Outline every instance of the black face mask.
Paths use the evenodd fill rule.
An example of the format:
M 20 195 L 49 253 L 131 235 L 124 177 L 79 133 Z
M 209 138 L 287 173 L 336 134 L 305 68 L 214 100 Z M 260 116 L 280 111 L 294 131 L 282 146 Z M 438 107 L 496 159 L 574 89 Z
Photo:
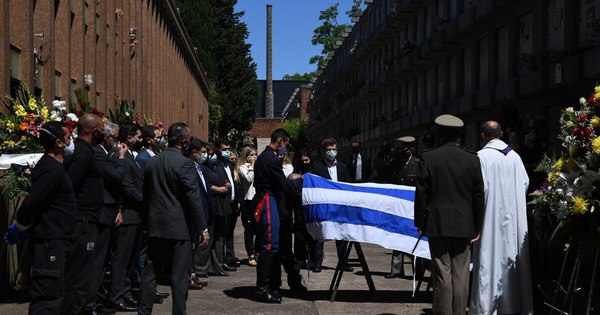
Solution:
M 96 130 L 97 131 L 93 131 L 93 135 L 92 133 L 94 144 L 99 144 L 103 142 L 105 138 L 105 135 L 100 132 Z
M 301 172 L 304 174 L 304 173 L 308 173 L 311 172 L 311 165 L 312 167 L 311 163 L 302 163 L 300 167 Z
M 142 141 L 138 141 L 133 144 L 132 145 L 132 149 L 136 151 L 140 151 L 143 147 L 143 143 Z

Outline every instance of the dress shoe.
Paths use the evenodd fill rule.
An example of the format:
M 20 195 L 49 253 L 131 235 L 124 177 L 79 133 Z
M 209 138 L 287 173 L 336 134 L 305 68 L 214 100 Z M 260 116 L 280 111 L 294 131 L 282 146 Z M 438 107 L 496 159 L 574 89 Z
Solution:
M 346 272 L 352 272 L 354 271 L 353 267 L 352 267 L 348 265 L 344 266 L 340 269 Z
M 265 290 L 260 290 L 256 292 L 257 300 L 264 303 L 275 303 L 279 304 L 282 300 L 281 297 L 277 297 L 271 290 L 267 289 Z
M 211 276 L 227 276 L 231 275 L 227 272 L 224 271 L 216 273 L 212 272 L 208 274 Z
M 102 315 L 109 315 L 116 314 L 116 313 L 115 309 L 110 308 L 103 305 L 98 305 L 94 310 L 87 314 Z
M 162 304 L 164 300 L 162 297 L 156 294 L 155 294 L 153 302 L 155 304 Z
M 384 276 L 387 279 L 399 278 L 400 276 L 400 274 L 398 273 L 389 273 Z
M 223 264 L 222 267 L 224 271 L 237 271 L 237 267 L 232 266 L 234 265 Z
M 311 271 L 316 273 L 320 273 L 322 270 L 321 266 L 315 266 L 311 268 Z
M 156 295 L 162 298 L 167 298 L 171 295 L 168 293 L 163 293 L 156 290 L 155 291 L 155 295 Z
M 195 273 L 195 276 L 198 277 L 203 278 L 207 278 L 208 276 L 208 274 L 206 273 Z
M 195 276 L 193 278 L 192 276 L 192 281 L 193 281 L 198 284 L 202 286 L 203 287 L 207 286 L 207 281 L 204 281 L 199 278 L 200 277 Z
M 137 300 L 131 297 L 124 297 L 124 301 L 132 305 L 136 305 L 137 307 Z
M 114 304 L 113 303 L 113 307 L 114 307 L 116 311 L 121 312 L 132 312 L 137 311 L 137 306 L 135 305 L 130 304 L 126 302 L 122 302 L 124 303 Z
M 303 285 L 299 283 L 300 284 L 297 284 L 290 286 L 290 292 L 293 293 L 304 293 L 308 292 L 308 289 Z
M 194 279 L 190 279 L 189 284 L 188 286 L 189 290 L 200 290 L 202 289 L 202 285 L 199 284 L 194 281 L 192 280 Z

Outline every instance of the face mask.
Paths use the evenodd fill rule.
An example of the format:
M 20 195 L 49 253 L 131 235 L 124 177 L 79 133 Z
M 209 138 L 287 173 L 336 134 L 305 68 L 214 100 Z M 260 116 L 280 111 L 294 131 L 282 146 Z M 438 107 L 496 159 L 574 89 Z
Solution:
M 228 149 L 227 151 L 222 151 L 221 153 L 221 157 L 224 159 L 229 160 L 230 156 L 231 158 L 231 153 Z
M 311 172 L 311 163 L 302 163 L 300 167 L 301 171 L 303 174 L 306 173 Z
M 75 149 L 74 143 L 74 139 L 71 139 L 70 143 L 69 145 L 65 147 L 64 152 L 65 156 L 68 155 L 70 155 L 74 153 Z
M 95 144 L 99 144 L 103 142 L 105 137 L 105 135 L 98 131 L 94 131 L 93 134 L 93 139 Z
M 207 159 L 208 155 L 207 152 L 202 152 L 204 153 L 200 153 L 200 155 L 198 159 L 197 158 L 197 162 L 200 164 L 203 164 Z
M 206 162 L 207 164 L 212 165 L 216 163 L 217 159 L 217 158 L 216 154 L 214 154 L 210 156 Z
M 156 143 L 156 145 L 159 150 L 163 150 L 166 145 L 166 140 L 164 138 L 160 138 Z
M 334 161 L 337 155 L 337 150 L 329 150 L 327 151 L 326 152 L 326 158 L 330 161 Z
M 143 147 L 143 142 L 139 141 L 136 142 L 132 144 L 132 149 L 136 151 L 140 151 Z
M 284 146 L 282 146 L 278 148 L 278 155 L 281 156 L 282 156 L 287 153 L 287 148 Z

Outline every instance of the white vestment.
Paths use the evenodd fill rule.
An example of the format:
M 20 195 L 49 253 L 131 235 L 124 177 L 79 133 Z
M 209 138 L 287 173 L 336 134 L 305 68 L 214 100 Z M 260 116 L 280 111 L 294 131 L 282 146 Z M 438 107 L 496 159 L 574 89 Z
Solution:
M 496 139 L 487 143 L 483 149 L 478 152 L 483 175 L 485 196 L 485 211 L 480 241 L 475 243 L 473 250 L 473 281 L 471 289 L 471 302 L 469 308 L 469 314 L 512 314 L 519 313 L 523 315 L 533 313 L 531 270 L 530 266 L 526 204 L 526 194 L 529 182 L 529 178 L 519 155 L 511 150 L 506 155 L 501 151 L 509 147 L 503 141 Z

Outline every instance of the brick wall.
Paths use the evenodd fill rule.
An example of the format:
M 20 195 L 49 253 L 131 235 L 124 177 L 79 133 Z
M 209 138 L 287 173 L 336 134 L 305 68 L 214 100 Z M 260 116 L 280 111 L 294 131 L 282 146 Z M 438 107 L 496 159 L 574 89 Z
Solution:
M 0 8 L 0 74 L 0 96 L 10 94 L 10 74 L 13 56 L 17 55 L 18 69 L 13 69 L 13 77 L 22 80 L 32 89 L 36 87 L 41 88 L 47 105 L 56 98 L 69 101 L 74 97 L 73 89 L 84 88 L 84 74 L 91 74 L 94 82 L 89 88 L 89 97 L 99 110 L 107 112 L 109 108 L 114 109 L 116 96 L 123 99 L 136 101 L 136 112 L 156 121 L 161 120 L 167 125 L 180 120 L 189 124 L 195 136 L 206 139 L 208 135 L 208 113 L 207 84 L 189 40 L 176 11 L 173 0 L 79 0 L 34 1 L 30 0 L 5 0 Z M 136 43 L 132 46 L 129 29 L 136 27 Z M 41 61 L 35 64 L 34 47 L 40 52 Z M 44 32 L 43 39 L 32 34 Z M 119 17 L 115 15 L 115 10 L 123 12 Z M 41 74 L 36 81 L 36 70 Z

